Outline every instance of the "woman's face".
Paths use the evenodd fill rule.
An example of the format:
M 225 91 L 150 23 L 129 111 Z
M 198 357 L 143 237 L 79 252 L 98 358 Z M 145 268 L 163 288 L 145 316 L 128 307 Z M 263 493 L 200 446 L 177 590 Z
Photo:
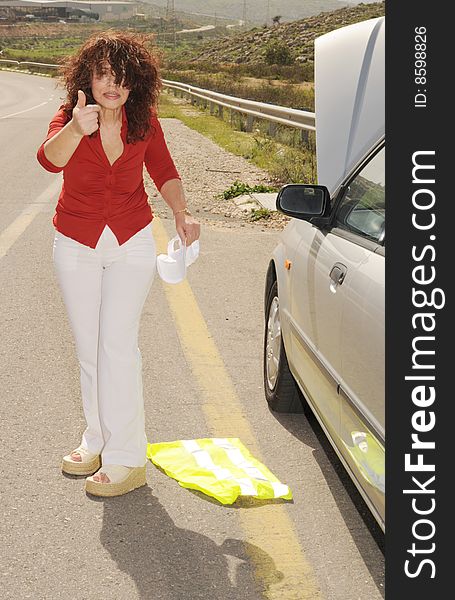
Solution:
M 109 64 L 106 61 L 102 66 L 102 74 L 100 77 L 95 71 L 93 74 L 91 84 L 92 94 L 96 103 L 105 108 L 114 109 L 123 105 L 126 101 L 129 95 L 130 91 L 128 88 L 121 86 L 115 84 L 115 76 Z

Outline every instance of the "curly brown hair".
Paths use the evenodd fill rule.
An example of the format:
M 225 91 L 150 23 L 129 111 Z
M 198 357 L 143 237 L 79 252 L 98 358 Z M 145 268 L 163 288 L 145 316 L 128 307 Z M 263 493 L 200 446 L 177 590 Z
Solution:
M 158 97 L 162 87 L 162 83 L 159 73 L 159 57 L 156 49 L 152 52 L 147 48 L 147 44 L 153 45 L 154 34 L 118 31 L 110 29 L 102 32 L 96 32 L 89 37 L 75 54 L 65 57 L 59 62 L 58 77 L 66 90 L 67 95 L 63 110 L 71 120 L 73 108 L 77 103 L 79 89 L 83 90 L 87 99 L 87 104 L 95 104 L 91 89 L 92 77 L 94 73 L 101 77 L 103 73 L 102 64 L 107 61 L 115 74 L 115 83 L 127 87 L 130 91 L 125 107 L 128 123 L 127 143 L 134 143 L 145 138 L 152 127 L 150 119 L 156 112 Z M 98 135 L 99 129 L 89 135 L 91 137 Z

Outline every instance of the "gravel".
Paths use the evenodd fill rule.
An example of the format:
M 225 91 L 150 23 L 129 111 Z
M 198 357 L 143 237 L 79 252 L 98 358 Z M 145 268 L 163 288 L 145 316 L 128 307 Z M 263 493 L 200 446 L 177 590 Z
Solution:
M 263 184 L 271 186 L 272 182 L 268 173 L 248 161 L 225 150 L 212 141 L 175 118 L 162 118 L 160 120 L 170 153 L 181 176 L 189 208 L 201 224 L 208 223 L 215 226 L 230 227 L 241 227 L 282 229 L 289 219 L 280 213 L 274 212 L 268 217 L 252 221 L 250 215 L 236 205 L 233 200 L 225 200 L 218 195 L 233 184 L 236 179 L 250 185 Z M 159 194 L 145 168 L 144 170 L 144 182 L 155 214 L 162 218 L 172 218 L 172 212 Z

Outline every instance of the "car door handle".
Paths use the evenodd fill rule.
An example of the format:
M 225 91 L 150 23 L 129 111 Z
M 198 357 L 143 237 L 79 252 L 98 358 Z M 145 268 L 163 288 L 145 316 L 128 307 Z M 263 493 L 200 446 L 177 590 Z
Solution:
M 332 268 L 329 275 L 330 279 L 330 290 L 334 293 L 336 292 L 336 288 L 343 283 L 347 272 L 347 268 L 344 264 L 337 262 Z

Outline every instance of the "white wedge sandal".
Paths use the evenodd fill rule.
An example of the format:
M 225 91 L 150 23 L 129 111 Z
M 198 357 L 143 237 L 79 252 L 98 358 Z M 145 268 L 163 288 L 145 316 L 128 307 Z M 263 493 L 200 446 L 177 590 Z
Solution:
M 100 496 L 109 497 L 122 495 L 147 484 L 146 477 L 146 465 L 139 467 L 130 467 L 112 464 L 108 464 L 99 469 L 96 473 L 86 478 L 85 488 L 86 492 L 96 496 Z M 103 472 L 109 479 L 109 483 L 100 482 L 93 479 L 94 475 L 99 475 Z
M 80 446 L 71 453 L 63 457 L 61 468 L 64 473 L 76 475 L 91 475 L 101 467 L 101 458 L 100 454 L 91 453 L 81 446 Z M 77 452 L 81 457 L 81 461 L 74 460 L 70 455 Z

